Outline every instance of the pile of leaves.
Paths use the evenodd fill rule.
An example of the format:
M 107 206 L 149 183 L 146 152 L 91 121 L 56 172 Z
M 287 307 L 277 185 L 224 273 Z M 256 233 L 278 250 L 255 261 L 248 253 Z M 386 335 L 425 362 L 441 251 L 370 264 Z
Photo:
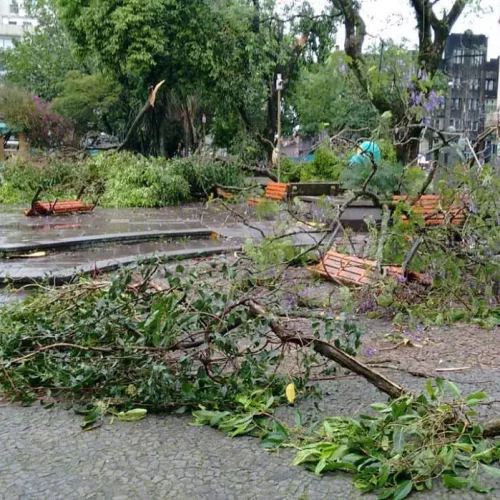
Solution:
M 409 395 L 393 401 L 389 404 L 379 403 L 370 405 L 377 415 L 361 415 L 360 419 L 337 417 L 325 419 L 315 433 L 294 446 L 299 449 L 294 461 L 295 465 L 303 464 L 317 474 L 340 470 L 354 474 L 355 486 L 365 492 L 377 490 L 381 492 L 378 498 L 400 500 L 407 497 L 412 491 L 432 490 L 434 480 L 442 480 L 445 486 L 451 488 L 469 488 L 483 493 L 491 490 L 480 485 L 479 472 L 486 472 L 500 478 L 500 470 L 489 465 L 500 459 L 500 445 L 492 445 L 482 438 L 482 429 L 470 419 L 478 414 L 472 409 L 488 397 L 484 392 L 476 392 L 463 399 L 457 386 L 451 382 L 436 378 L 436 386 L 428 381 L 427 394 L 416 397 Z M 447 389 L 455 399 L 444 398 Z
M 269 387 L 280 392 L 283 385 L 282 376 L 274 370 L 284 358 L 279 350 L 265 348 L 267 331 L 263 320 L 249 318 L 245 308 L 236 302 L 232 290 L 216 291 L 206 281 L 209 275 L 187 274 L 181 266 L 164 277 L 161 285 L 151 285 L 151 277 L 156 267 L 144 266 L 140 277 L 129 271 L 120 272 L 111 282 L 96 283 L 84 282 L 47 293 L 36 293 L 21 304 L 4 306 L 0 320 L 0 390 L 14 400 L 29 402 L 39 399 L 94 404 L 98 401 L 105 401 L 124 410 L 139 406 L 159 410 L 186 408 L 203 404 L 213 407 L 222 404 L 230 406 L 236 395 L 248 392 L 248 388 Z
M 100 205 L 116 208 L 127 207 L 160 207 L 179 204 L 200 197 L 207 198 L 216 184 L 234 186 L 242 186 L 246 180 L 239 162 L 217 162 L 212 158 L 193 157 L 168 160 L 164 158 L 146 157 L 127 152 L 100 154 L 83 162 L 60 161 L 52 158 L 34 157 L 28 159 L 14 158 L 7 161 L 0 187 L 0 203 L 8 204 L 25 203 L 31 200 L 38 186 L 42 185 L 51 199 L 74 197 L 83 185 L 87 188 L 86 195 L 90 199 L 99 198 Z
M 238 405 L 232 412 L 203 410 L 194 412 L 195 425 L 212 425 L 231 437 L 246 434 L 259 437 L 264 448 L 275 450 L 285 447 L 297 450 L 293 465 L 301 465 L 319 475 L 340 471 L 352 474 L 355 486 L 364 492 L 379 492 L 379 499 L 403 500 L 415 491 L 432 490 L 436 481 L 440 481 L 448 488 L 467 488 L 484 494 L 492 489 L 481 484 L 484 474 L 499 478 L 500 470 L 494 466 L 500 459 L 500 445 L 491 444 L 482 437 L 482 427 L 472 421 L 477 414 L 473 408 L 487 399 L 487 394 L 481 391 L 463 397 L 454 383 L 437 378 L 434 385 L 429 379 L 427 386 L 427 394 L 418 396 L 407 395 L 389 403 L 377 403 L 370 405 L 374 413 L 356 418 L 328 417 L 316 425 L 306 426 L 299 411 L 295 411 L 295 424 L 292 428 L 272 415 L 274 399 L 257 392 L 238 399 Z

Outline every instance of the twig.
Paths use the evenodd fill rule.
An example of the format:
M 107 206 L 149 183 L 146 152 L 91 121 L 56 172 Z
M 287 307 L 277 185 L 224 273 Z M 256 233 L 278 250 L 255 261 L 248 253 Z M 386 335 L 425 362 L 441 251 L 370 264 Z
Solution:
M 113 352 L 113 348 L 102 348 L 82 346 L 76 344 L 66 343 L 58 343 L 45 346 L 40 348 L 33 352 L 19 358 L 17 358 L 11 361 L 13 363 L 19 363 L 28 359 L 42 352 L 53 349 L 67 348 L 85 351 L 91 351 L 104 353 L 108 353 Z

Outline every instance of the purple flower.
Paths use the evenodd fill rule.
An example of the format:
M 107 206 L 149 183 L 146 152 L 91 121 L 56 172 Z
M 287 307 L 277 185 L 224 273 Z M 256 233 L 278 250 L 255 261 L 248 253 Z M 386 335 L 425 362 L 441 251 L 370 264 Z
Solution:
M 366 349 L 365 348 L 364 355 L 368 357 L 373 357 L 376 353 L 377 352 L 376 349 L 370 348 Z
M 410 93 L 409 98 L 410 96 L 410 104 L 413 106 L 419 106 L 422 101 L 423 95 L 421 92 L 418 92 L 414 90 L 411 90 Z
M 293 295 L 290 294 L 286 294 L 284 298 L 284 304 L 283 306 L 286 311 L 289 311 L 297 307 L 297 297 Z
M 478 213 L 478 209 L 477 205 L 473 204 L 475 203 L 471 201 L 469 204 L 469 211 L 474 214 L 476 214 Z
M 401 275 L 397 275 L 397 281 L 400 283 L 404 283 L 408 280 L 407 279 L 405 276 Z
M 374 303 L 372 299 L 368 299 L 370 300 L 366 300 L 360 305 L 359 312 L 361 313 L 365 313 L 369 311 L 374 309 Z

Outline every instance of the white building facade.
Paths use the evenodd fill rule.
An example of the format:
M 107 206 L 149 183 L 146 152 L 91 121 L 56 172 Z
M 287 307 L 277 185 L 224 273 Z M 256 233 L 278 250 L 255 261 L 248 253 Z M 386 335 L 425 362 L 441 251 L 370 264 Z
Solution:
M 36 19 L 30 16 L 26 9 L 24 0 L 0 0 L 0 50 L 5 49 L 10 49 L 13 45 L 13 40 L 21 38 L 25 32 L 33 30 L 37 24 Z

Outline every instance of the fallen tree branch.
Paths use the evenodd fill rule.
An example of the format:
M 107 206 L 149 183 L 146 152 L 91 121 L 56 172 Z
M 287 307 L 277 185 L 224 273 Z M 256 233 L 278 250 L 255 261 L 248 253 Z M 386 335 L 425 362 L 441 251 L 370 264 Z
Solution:
M 282 342 L 295 344 L 301 347 L 310 347 L 319 354 L 337 363 L 341 366 L 363 377 L 372 384 L 392 398 L 396 399 L 408 393 L 404 389 L 377 372 L 371 369 L 340 349 L 328 343 L 309 336 L 300 336 L 288 333 L 283 325 L 274 319 L 270 319 L 269 324 L 270 328 Z M 270 314 L 260 305 L 250 300 L 247 305 L 251 314 L 256 317 L 269 318 Z

